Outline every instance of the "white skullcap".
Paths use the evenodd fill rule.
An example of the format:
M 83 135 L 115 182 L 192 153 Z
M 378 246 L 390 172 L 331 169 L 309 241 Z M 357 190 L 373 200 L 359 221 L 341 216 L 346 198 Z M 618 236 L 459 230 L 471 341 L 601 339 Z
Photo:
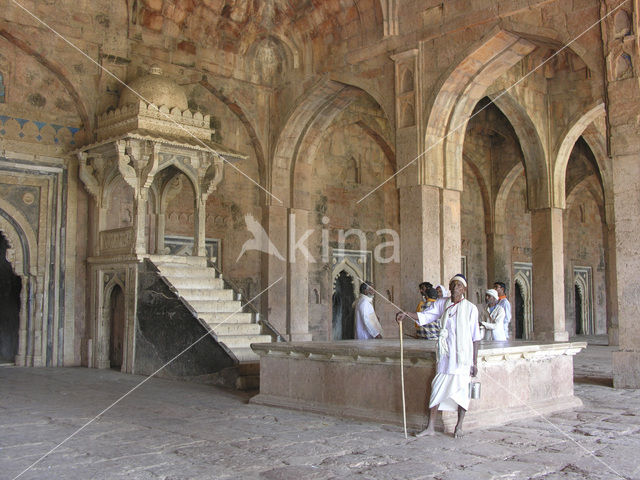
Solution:
M 488 289 L 487 291 L 486 289 L 486 294 L 491 296 L 495 298 L 497 301 L 499 298 L 499 296 L 496 290 L 494 289 Z
M 458 274 L 451 278 L 450 282 L 452 282 L 456 280 L 463 284 L 465 288 L 466 286 L 467 288 L 467 284 L 466 280 L 463 275 L 459 274 Z

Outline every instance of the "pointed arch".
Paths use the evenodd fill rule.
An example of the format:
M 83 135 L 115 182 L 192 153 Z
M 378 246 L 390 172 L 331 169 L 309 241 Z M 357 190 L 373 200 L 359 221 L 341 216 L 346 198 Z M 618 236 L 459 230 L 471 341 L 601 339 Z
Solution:
M 505 177 L 500 186 L 496 198 L 494 210 L 494 216 L 495 234 L 507 234 L 506 223 L 506 213 L 508 196 L 515 182 L 525 171 L 524 167 L 521 163 L 517 163 Z
M 334 266 L 332 270 L 332 289 L 334 285 L 337 278 L 341 271 L 343 271 L 353 279 L 354 290 L 354 294 L 356 298 L 358 297 L 360 285 L 363 280 L 364 274 L 363 270 L 349 260 L 345 258 Z
M 90 116 L 88 107 L 91 103 L 80 92 L 69 79 L 70 75 L 64 66 L 60 65 L 48 58 L 31 46 L 31 44 L 15 35 L 13 32 L 9 32 L 5 27 L 0 27 L 0 36 L 4 38 L 28 55 L 32 57 L 45 68 L 51 72 L 61 83 L 73 100 L 74 105 L 84 127 L 86 136 L 90 136 L 93 131 L 94 126 Z M 45 42 L 35 44 L 47 44 Z
M 566 204 L 566 200 L 565 183 L 567 166 L 571 152 L 577 140 L 591 123 L 598 118 L 605 115 L 605 110 L 604 103 L 600 102 L 584 113 L 573 119 L 563 134 L 555 156 L 555 160 L 553 170 L 553 203 L 555 207 L 561 208 L 565 208 Z M 600 164 L 597 167 L 602 168 Z
M 244 127 L 249 137 L 252 146 L 255 153 L 258 166 L 258 184 L 269 190 L 266 183 L 267 179 L 267 173 L 264 149 L 257 134 L 256 130 L 242 107 L 235 101 L 230 98 L 208 82 L 205 75 L 199 83 L 202 87 L 218 99 L 230 109 L 237 117 Z
M 573 204 L 577 195 L 582 191 L 586 191 L 591 195 L 597 206 L 601 221 L 604 223 L 606 218 L 605 209 L 605 202 L 600 182 L 597 176 L 594 174 L 586 177 L 580 182 L 569 192 L 567 192 L 566 209 L 569 210 Z
M 489 191 L 483 176 L 476 164 L 471 159 L 466 152 L 463 156 L 466 167 L 467 165 L 478 183 L 482 199 L 483 205 L 484 219 L 485 233 L 488 233 L 492 231 L 492 225 L 494 214 L 491 203 Z
M 533 338 L 533 301 L 531 281 L 524 270 L 518 270 L 514 277 L 514 285 L 519 285 L 523 300 L 523 340 L 528 340 Z
M 462 155 L 464 138 L 468 121 L 477 102 L 484 96 L 487 89 L 496 79 L 536 48 L 534 44 L 520 37 L 498 29 L 470 48 L 462 59 L 455 63 L 453 68 L 445 74 L 434 90 L 436 94 L 429 113 L 425 137 L 425 153 L 420 160 L 420 183 L 430 184 L 456 190 L 462 190 Z
M 505 116 L 508 120 L 516 133 L 524 159 L 525 178 L 527 185 L 528 202 L 531 208 L 547 206 L 548 192 L 548 180 L 546 157 L 545 151 L 537 129 L 535 125 L 523 106 L 511 95 L 507 91 L 497 95 L 490 95 L 489 97 Z
M 0 198 L 0 228 L 5 227 L 9 235 L 8 240 L 17 253 L 18 244 L 22 253 L 22 265 L 14 265 L 14 269 L 17 273 L 18 269 L 25 275 L 34 275 L 38 266 L 38 244 L 36 234 L 23 214 L 4 199 Z
M 301 144 L 313 126 L 328 125 L 342 108 L 346 107 L 351 101 L 345 102 L 351 88 L 325 78 L 312 87 L 299 101 L 288 118 L 276 141 L 271 170 L 268 180 L 267 189 L 287 206 L 293 206 L 293 191 L 291 184 L 294 176 L 295 160 L 301 148 Z M 316 132 L 313 139 L 306 141 L 311 144 L 319 135 L 320 129 L 316 128 Z

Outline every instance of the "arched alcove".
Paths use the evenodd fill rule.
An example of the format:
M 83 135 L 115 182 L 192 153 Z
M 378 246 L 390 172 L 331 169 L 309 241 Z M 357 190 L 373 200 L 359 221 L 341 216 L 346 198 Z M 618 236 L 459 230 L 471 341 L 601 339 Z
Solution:
M 583 315 L 583 298 L 581 290 L 577 282 L 574 286 L 574 293 L 575 315 L 575 335 L 584 334 Z
M 124 329 L 125 327 L 125 310 L 124 293 L 122 288 L 117 284 L 112 288 L 109 303 L 109 316 L 110 330 L 109 341 L 109 360 L 111 368 L 121 369 L 123 362 Z
M 0 348 L 0 362 L 8 362 L 13 363 L 18 353 L 20 321 L 22 279 L 15 272 L 12 265 L 7 258 L 7 253 L 10 247 L 10 244 L 2 231 L 0 231 Z
M 354 288 L 355 280 L 346 270 L 341 270 L 335 278 L 333 284 L 332 307 L 332 340 L 354 339 L 354 302 L 356 298 Z
M 533 306 L 532 283 L 532 269 L 531 264 L 521 263 L 514 263 L 514 269 L 515 273 L 514 277 L 515 301 L 515 339 L 531 340 L 533 336 Z
M 189 176 L 174 166 L 170 166 L 157 174 L 154 182 L 159 192 L 160 202 L 156 235 L 159 254 L 168 253 L 182 255 L 193 255 L 193 240 L 195 236 L 195 225 L 196 205 L 195 188 Z M 177 239 L 183 247 L 178 251 L 172 250 L 172 239 Z M 184 247 L 186 239 L 191 247 Z

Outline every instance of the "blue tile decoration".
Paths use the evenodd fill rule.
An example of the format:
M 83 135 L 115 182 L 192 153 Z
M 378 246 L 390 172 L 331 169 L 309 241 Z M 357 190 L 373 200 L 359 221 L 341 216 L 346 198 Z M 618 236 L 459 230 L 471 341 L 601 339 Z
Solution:
M 21 131 L 17 135 L 22 139 L 28 136 L 22 130 L 27 123 L 32 122 L 37 128 L 39 133 L 34 137 L 30 137 L 39 142 L 52 142 L 58 145 L 64 142 L 57 136 L 61 129 L 67 129 L 71 134 L 71 139 L 69 142 L 70 145 L 76 145 L 74 138 L 77 132 L 81 130 L 79 127 L 65 126 L 34 120 L 13 117 L 6 115 L 0 115 L 0 126 L 5 127 L 7 120 L 15 120 L 20 126 Z M 50 126 L 56 132 L 52 137 L 46 134 L 42 136 L 42 129 L 46 126 Z M 7 135 L 7 128 L 0 128 L 0 135 L 3 136 Z

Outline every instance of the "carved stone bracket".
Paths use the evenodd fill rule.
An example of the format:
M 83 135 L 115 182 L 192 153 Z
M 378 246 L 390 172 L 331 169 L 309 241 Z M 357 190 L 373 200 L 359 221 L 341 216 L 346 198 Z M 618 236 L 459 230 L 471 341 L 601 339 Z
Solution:
M 102 193 L 104 186 L 106 163 L 102 155 L 95 153 L 90 155 L 85 152 L 78 152 L 77 154 L 79 161 L 79 177 L 88 192 L 92 195 L 99 206 L 102 204 Z
M 208 197 L 217 187 L 223 179 L 223 171 L 224 161 L 220 156 L 209 153 L 204 153 L 208 158 L 208 162 L 205 163 L 204 168 L 199 169 L 199 178 L 201 194 L 201 201 L 205 204 Z
M 141 141 L 128 139 L 126 140 L 116 140 L 115 145 L 117 154 L 118 168 L 125 181 L 133 188 L 137 198 L 141 198 L 146 201 L 149 189 L 158 170 L 159 164 L 158 147 L 156 143 L 151 141 Z

